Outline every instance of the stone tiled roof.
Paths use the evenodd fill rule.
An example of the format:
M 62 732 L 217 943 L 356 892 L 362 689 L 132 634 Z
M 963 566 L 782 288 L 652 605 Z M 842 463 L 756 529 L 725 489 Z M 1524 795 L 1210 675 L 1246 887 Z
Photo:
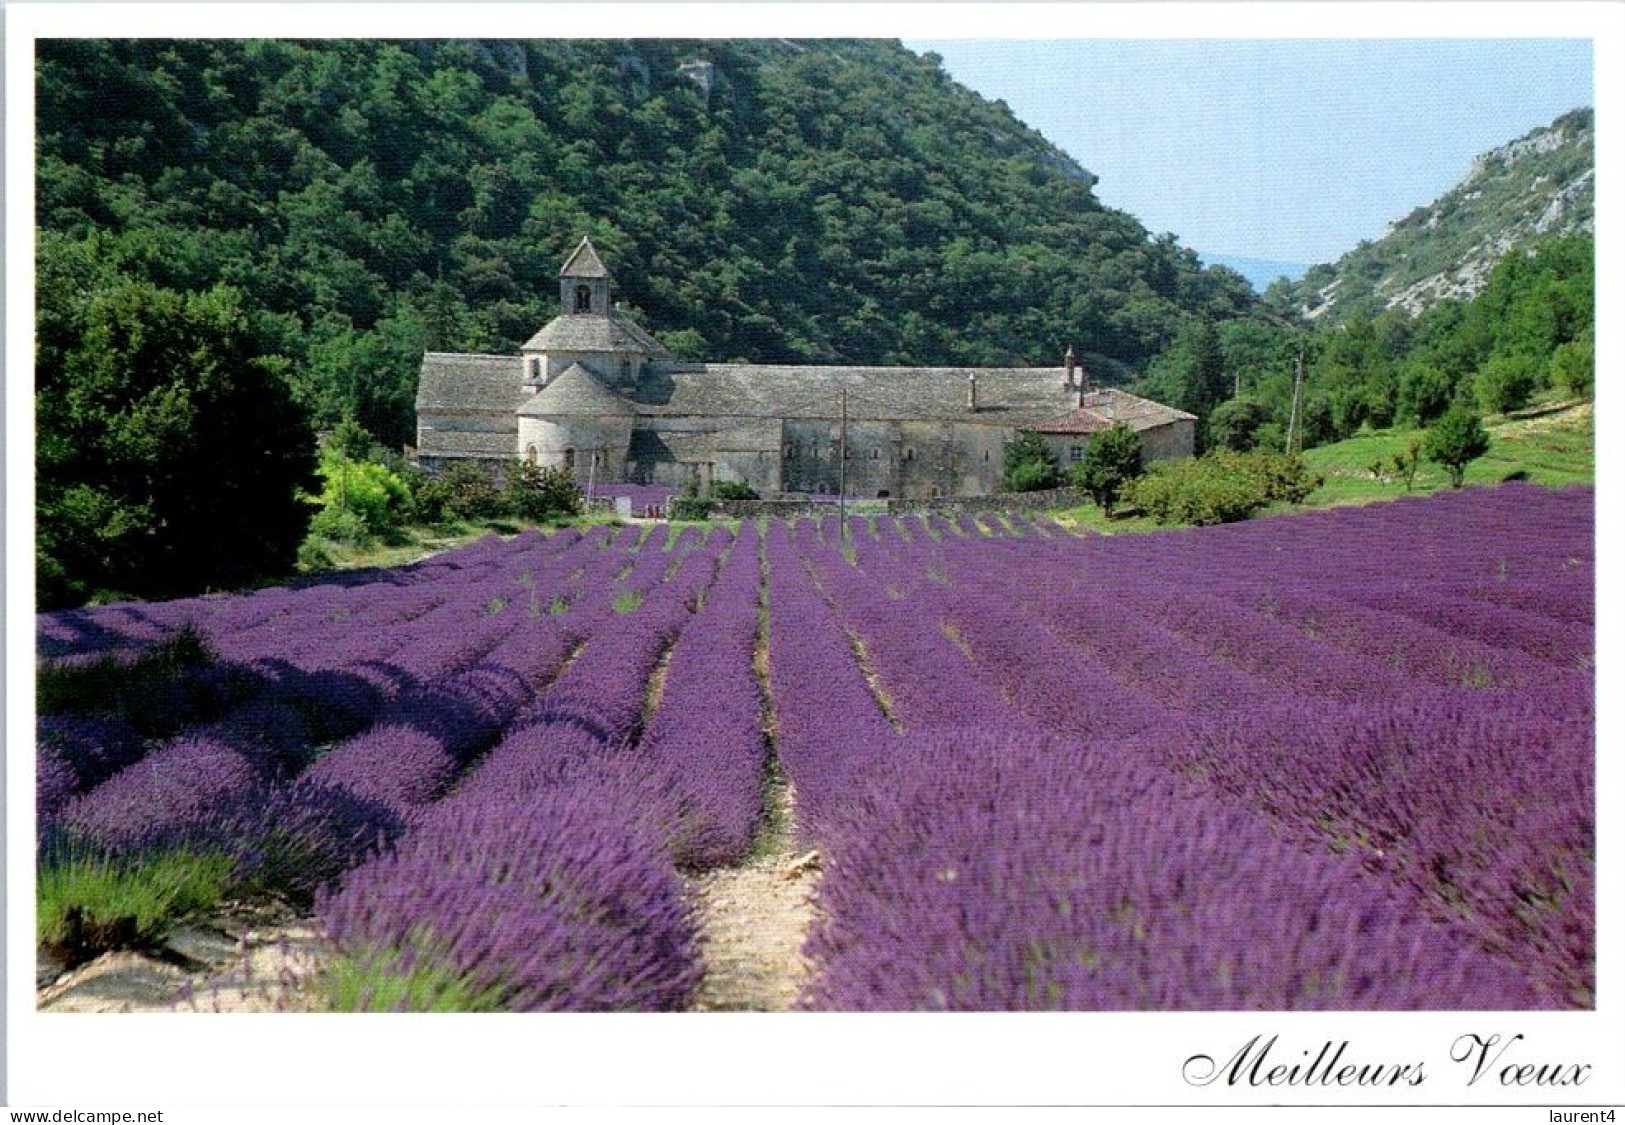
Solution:
M 494 433 L 455 431 L 424 430 L 419 433 L 419 456 L 456 457 L 492 457 L 513 458 L 516 451 L 516 432 Z
M 860 367 L 704 364 L 645 381 L 652 390 L 640 394 L 644 414 L 666 414 L 804 418 L 838 418 L 838 390 L 847 390 L 849 418 L 872 420 L 958 420 L 1005 426 L 1024 425 L 1050 420 L 1067 409 L 1071 401 L 1063 368 L 970 368 Z M 976 375 L 978 410 L 968 407 L 969 378 Z
M 653 337 L 637 324 L 619 313 L 613 311 L 608 314 L 567 314 L 556 317 L 534 335 L 523 347 L 524 352 L 542 350 L 588 352 L 642 352 L 654 358 L 666 358 L 669 354 Z
M 463 412 L 492 411 L 510 413 L 516 410 L 524 398 L 518 357 L 472 354 L 426 353 L 421 366 L 416 406 L 418 411 L 446 410 Z
M 560 270 L 560 277 L 609 278 L 609 272 L 597 254 L 589 238 L 584 236 L 573 253 Z
M 1182 420 L 1193 420 L 1196 416 L 1114 388 L 1085 393 L 1081 406 L 1075 407 L 1055 419 L 1030 427 L 1040 433 L 1085 434 L 1101 432 L 1120 422 L 1137 432 Z
M 634 416 L 639 412 L 636 404 L 611 391 L 580 364 L 572 364 L 535 394 L 526 399 L 517 411 L 523 416 Z
M 614 392 L 579 365 L 574 365 L 533 397 L 522 387 L 517 357 L 429 353 L 424 359 L 417 403 L 419 411 L 523 413 L 527 415 L 666 416 L 713 417 L 719 419 L 838 418 L 838 391 L 847 390 L 849 418 L 860 421 L 954 421 L 1033 429 L 1048 433 L 1094 433 L 1121 421 L 1138 431 L 1194 416 L 1113 388 L 1086 393 L 1081 409 L 1062 368 L 949 368 L 655 363 L 641 382 L 635 401 Z M 593 321 L 605 326 L 612 318 L 582 315 L 554 321 Z M 967 405 L 970 376 L 976 376 L 977 410 Z
M 1111 429 L 1112 424 L 1097 414 L 1086 409 L 1076 409 L 1049 422 L 1037 424 L 1031 428 L 1040 433 L 1057 434 L 1091 434 Z

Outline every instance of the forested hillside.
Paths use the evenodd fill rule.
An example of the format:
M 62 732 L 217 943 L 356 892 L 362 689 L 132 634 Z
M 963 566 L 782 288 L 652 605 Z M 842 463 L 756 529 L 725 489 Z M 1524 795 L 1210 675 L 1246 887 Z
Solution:
M 1226 316 L 1252 299 L 1233 271 L 1200 269 L 1194 254 L 1095 199 L 1092 176 L 1009 113 L 950 81 L 937 62 L 885 41 L 442 41 L 70 41 L 42 43 L 39 61 L 39 210 L 44 268 L 63 258 L 94 266 L 67 301 L 128 276 L 184 292 L 231 285 L 267 352 L 285 357 L 296 399 L 318 426 L 350 413 L 386 443 L 410 441 L 417 360 L 425 349 L 511 351 L 555 312 L 557 264 L 582 233 L 590 233 L 618 276 L 621 300 L 679 356 L 898 363 L 1056 362 L 1070 341 L 1121 377 L 1161 349 L 1187 313 Z M 51 304 L 41 315 L 72 320 L 76 308 Z
M 1200 415 L 1204 443 L 1239 449 L 1284 449 L 1290 424 L 1295 359 L 1302 349 L 1304 377 L 1295 449 L 1341 440 L 1364 428 L 1426 425 L 1456 402 L 1488 414 L 1518 409 L 1545 392 L 1588 399 L 1593 391 L 1594 242 L 1588 233 L 1550 237 L 1506 252 L 1489 268 L 1481 290 L 1470 299 L 1445 298 L 1414 315 L 1399 307 L 1371 316 L 1355 311 L 1336 321 L 1311 321 L 1307 330 L 1289 321 L 1254 315 L 1217 323 L 1193 319 L 1149 366 L 1139 391 Z
M 1417 208 L 1393 225 L 1381 239 L 1362 243 L 1334 263 L 1315 266 L 1296 284 L 1274 294 L 1311 319 L 1337 321 L 1353 316 L 1373 316 L 1391 307 L 1415 314 L 1442 300 L 1470 298 L 1484 287 L 1496 262 L 1509 250 L 1557 235 L 1592 231 L 1594 198 L 1594 113 L 1589 107 L 1564 113 L 1551 124 L 1479 156 L 1465 179 L 1434 202 Z

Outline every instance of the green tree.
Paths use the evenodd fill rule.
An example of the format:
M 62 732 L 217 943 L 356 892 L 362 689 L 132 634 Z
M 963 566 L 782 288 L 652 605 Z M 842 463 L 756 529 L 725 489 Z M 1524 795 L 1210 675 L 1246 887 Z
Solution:
M 1453 405 L 1426 431 L 1421 450 L 1422 456 L 1444 467 L 1450 475 L 1452 487 L 1460 488 L 1463 482 L 1466 466 L 1489 450 L 1489 438 L 1478 416 L 1465 406 L 1459 403 Z
M 1213 322 L 1206 318 L 1194 318 L 1181 328 L 1167 351 L 1158 356 L 1150 375 L 1148 385 L 1155 398 L 1205 419 L 1211 410 L 1228 395 L 1229 388 L 1225 370 L 1225 359 L 1219 334 Z
M 371 446 L 371 437 L 353 417 L 347 414 L 328 436 L 327 448 L 338 461 L 337 502 L 341 508 L 349 508 L 349 472 L 352 461 L 364 458 Z
M 1398 394 L 1398 413 L 1401 417 L 1425 424 L 1442 414 L 1449 405 L 1454 389 L 1453 380 L 1436 365 L 1422 358 L 1415 358 L 1404 367 L 1400 380 Z
M 1018 492 L 1055 488 L 1060 482 L 1061 476 L 1057 460 L 1039 435 L 1030 431 L 1020 431 L 1015 439 L 1005 445 L 1003 484 L 1005 491 Z
M 1142 471 L 1142 451 L 1139 437 L 1127 426 L 1119 422 L 1105 433 L 1092 437 L 1075 472 L 1076 482 L 1101 508 L 1108 517 L 1126 488 Z
M 39 595 L 42 605 L 68 604 L 104 590 L 144 596 L 171 596 L 241 585 L 290 571 L 310 513 L 300 496 L 314 487 L 315 437 L 287 389 L 285 360 L 262 353 L 236 291 L 224 287 L 188 294 L 124 279 L 91 293 L 50 328 L 64 344 L 41 348 L 38 367 L 37 431 Z
M 1550 360 L 1550 373 L 1554 383 L 1570 395 L 1588 398 L 1594 393 L 1594 351 L 1590 333 L 1583 338 L 1565 343 L 1555 349 Z
M 1210 442 L 1215 447 L 1244 452 L 1252 449 L 1257 445 L 1259 430 L 1270 420 L 1268 412 L 1262 403 L 1249 399 L 1233 399 L 1217 405 L 1208 420 Z
M 1525 407 L 1531 400 L 1540 382 L 1540 361 L 1527 354 L 1494 355 L 1478 372 L 1474 380 L 1474 389 L 1480 405 L 1488 412 L 1502 414 Z

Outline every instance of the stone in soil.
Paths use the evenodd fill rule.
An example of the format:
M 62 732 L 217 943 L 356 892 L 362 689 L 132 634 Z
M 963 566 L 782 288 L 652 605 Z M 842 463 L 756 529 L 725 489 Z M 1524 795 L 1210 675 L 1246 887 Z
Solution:
M 241 937 L 230 936 L 240 928 L 240 920 L 225 916 L 182 928 L 169 937 L 163 949 L 150 952 L 121 951 L 109 953 L 69 972 L 42 953 L 36 972 L 38 1009 L 51 1012 L 258 1011 L 312 1010 L 318 1005 L 307 985 L 320 968 L 324 941 L 310 923 L 279 921 L 241 929 Z
M 165 1008 L 187 979 L 187 973 L 178 967 L 140 953 L 124 951 L 106 954 L 62 976 L 39 995 L 38 1008 L 46 1012 L 82 1012 L 103 1013 L 159 1010 Z

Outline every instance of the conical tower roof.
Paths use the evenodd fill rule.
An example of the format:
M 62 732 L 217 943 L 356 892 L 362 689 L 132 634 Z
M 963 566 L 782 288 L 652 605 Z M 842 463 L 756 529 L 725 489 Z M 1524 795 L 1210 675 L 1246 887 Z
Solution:
M 581 364 L 571 364 L 567 369 L 519 407 L 518 414 L 526 416 L 596 416 L 629 417 L 638 414 L 636 404 L 608 389 Z
M 589 238 L 584 236 L 575 250 L 560 270 L 560 277 L 607 278 L 611 275 L 599 257 Z

